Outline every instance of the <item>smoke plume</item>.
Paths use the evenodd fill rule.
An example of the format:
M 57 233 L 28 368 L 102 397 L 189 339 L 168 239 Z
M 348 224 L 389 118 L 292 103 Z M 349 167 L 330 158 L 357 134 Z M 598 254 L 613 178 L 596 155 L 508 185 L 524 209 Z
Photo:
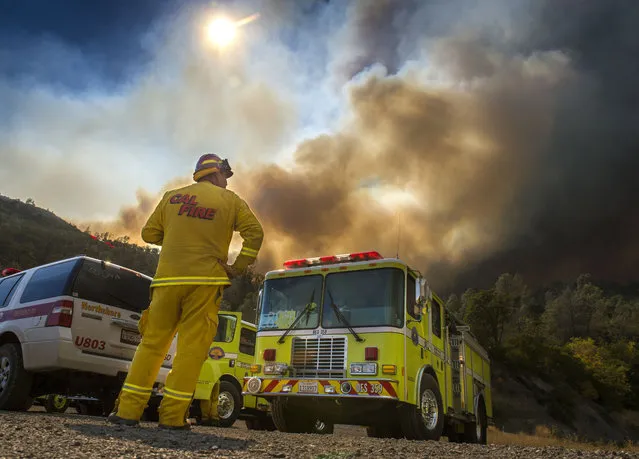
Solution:
M 590 272 L 596 278 L 623 282 L 634 279 L 639 265 L 639 214 L 635 208 L 639 195 L 634 175 L 639 166 L 639 84 L 638 37 L 634 30 L 639 20 L 639 3 L 589 0 L 537 1 L 383 1 L 343 2 L 324 2 L 316 23 L 292 27 L 312 58 L 293 59 L 288 51 L 270 43 L 258 65 L 237 58 L 223 71 L 204 59 L 182 60 L 173 44 L 166 44 L 170 58 L 160 60 L 162 72 L 177 75 L 177 85 L 149 75 L 127 98 L 127 103 L 105 118 L 130 134 L 133 128 L 160 135 L 168 130 L 172 165 L 183 164 L 173 175 L 188 177 L 198 155 L 215 147 L 229 157 L 236 173 L 228 185 L 249 203 L 265 227 L 265 241 L 257 266 L 263 270 L 280 266 L 283 259 L 367 250 L 402 258 L 427 275 L 436 290 L 442 292 L 490 284 L 501 271 L 520 272 L 530 284 L 573 279 L 579 272 Z M 138 205 L 122 209 L 118 221 L 102 224 L 135 238 L 168 184 L 158 193 L 138 191 Z M 332 127 L 308 135 L 300 141 L 292 133 L 303 118 Z M 321 21 L 326 24 L 327 50 L 315 37 Z M 281 27 L 272 8 L 261 16 Z M 286 16 L 299 22 L 304 14 Z M 338 17 L 345 21 L 334 27 Z

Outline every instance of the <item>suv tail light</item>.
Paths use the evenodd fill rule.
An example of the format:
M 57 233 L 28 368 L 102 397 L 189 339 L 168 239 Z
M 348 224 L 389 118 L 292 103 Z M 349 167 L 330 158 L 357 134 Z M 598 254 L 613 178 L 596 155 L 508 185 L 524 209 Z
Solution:
M 60 326 L 70 328 L 72 323 L 73 313 L 73 301 L 67 300 L 63 300 L 55 302 L 47 318 L 46 326 Z

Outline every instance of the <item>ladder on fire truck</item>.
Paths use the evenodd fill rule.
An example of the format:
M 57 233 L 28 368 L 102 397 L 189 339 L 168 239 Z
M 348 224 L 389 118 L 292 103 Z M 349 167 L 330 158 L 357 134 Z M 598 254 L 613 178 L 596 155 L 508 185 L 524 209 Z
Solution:
M 464 375 L 465 369 L 463 358 L 463 337 L 462 332 L 471 330 L 469 326 L 452 324 L 449 328 L 450 357 L 451 365 L 451 374 L 453 401 L 453 407 L 454 413 L 460 415 L 466 411 L 466 400 Z

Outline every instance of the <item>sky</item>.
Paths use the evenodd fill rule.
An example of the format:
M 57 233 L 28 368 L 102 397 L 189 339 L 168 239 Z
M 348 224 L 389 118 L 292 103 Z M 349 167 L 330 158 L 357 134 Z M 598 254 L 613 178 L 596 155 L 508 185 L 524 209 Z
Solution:
M 139 230 L 165 190 L 190 183 L 193 166 L 202 153 L 213 152 L 229 159 L 236 173 L 228 186 L 247 201 L 265 227 L 266 237 L 257 267 L 271 270 L 285 259 L 375 249 L 390 257 L 398 253 L 444 290 L 489 285 L 502 272 L 520 272 L 531 284 L 572 279 L 586 271 L 601 279 L 622 282 L 637 280 L 639 247 L 637 240 L 639 190 L 634 176 L 639 165 L 639 85 L 639 39 L 634 29 L 639 20 L 639 3 L 627 0 L 255 0 L 214 2 L 177 0 L 58 0 L 0 0 L 0 194 L 35 202 L 80 226 L 139 239 Z M 258 19 L 238 28 L 238 39 L 221 51 L 206 40 L 206 25 L 219 14 L 237 20 L 258 13 Z

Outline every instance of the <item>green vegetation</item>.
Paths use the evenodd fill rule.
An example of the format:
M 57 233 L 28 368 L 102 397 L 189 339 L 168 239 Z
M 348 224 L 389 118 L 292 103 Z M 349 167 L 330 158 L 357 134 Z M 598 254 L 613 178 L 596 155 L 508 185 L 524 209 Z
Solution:
M 571 387 L 587 399 L 598 403 L 610 410 L 627 409 L 639 410 L 639 299 L 606 292 L 592 282 L 589 275 L 580 275 L 574 283 L 539 292 L 532 292 L 518 275 L 502 274 L 492 288 L 485 290 L 469 289 L 460 297 L 453 295 L 448 299 L 448 305 L 460 318 L 468 323 L 479 340 L 489 351 L 495 360 L 504 364 L 510 369 L 539 376 L 557 387 L 557 400 L 562 406 L 548 407 L 551 414 L 558 419 L 570 422 L 570 402 L 561 392 L 561 387 Z
M 31 199 L 26 204 L 20 201 L 0 196 L 0 267 L 12 267 L 20 269 L 27 269 L 35 266 L 78 255 L 85 255 L 113 262 L 152 276 L 155 271 L 159 254 L 157 249 L 140 247 L 129 243 L 126 237 L 110 241 L 109 233 L 93 235 L 96 239 L 87 231 L 83 231 L 61 219 L 51 212 L 37 207 Z M 104 241 L 109 241 L 111 247 Z

